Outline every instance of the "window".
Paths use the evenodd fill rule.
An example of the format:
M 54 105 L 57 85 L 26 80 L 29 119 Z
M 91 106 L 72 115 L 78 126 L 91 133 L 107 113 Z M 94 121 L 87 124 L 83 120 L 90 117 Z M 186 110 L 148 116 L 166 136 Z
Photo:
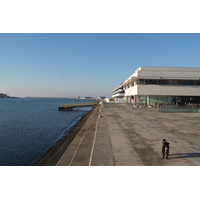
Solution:
M 196 85 L 200 85 L 200 81 L 196 81 Z
M 161 85 L 199 85 L 200 87 L 200 80 L 177 80 L 161 79 L 157 79 L 159 80 L 153 79 L 138 79 L 137 82 L 138 85 L 144 85 L 144 84 L 148 85 L 152 84 L 153 85 L 158 85 L 156 84 Z M 132 85 L 133 87 L 133 84 Z
M 138 82 L 139 85 L 141 85 L 145 84 L 145 80 L 143 79 L 139 79 Z
M 157 80 L 150 79 L 146 79 L 148 80 L 145 80 L 145 84 L 157 84 Z
M 158 80 L 158 84 L 161 85 L 170 85 L 170 80 Z
M 183 80 L 183 85 L 195 85 L 195 81 L 193 80 Z
M 171 85 L 183 85 L 183 81 L 181 80 L 171 80 Z
M 177 80 L 171 80 L 171 85 L 177 85 Z
M 183 85 L 183 81 L 181 80 L 177 80 L 177 85 Z

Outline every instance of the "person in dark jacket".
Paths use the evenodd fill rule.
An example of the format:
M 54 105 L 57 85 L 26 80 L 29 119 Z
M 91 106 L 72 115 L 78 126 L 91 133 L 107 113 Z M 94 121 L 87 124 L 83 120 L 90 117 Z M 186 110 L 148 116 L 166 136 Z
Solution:
M 163 159 L 165 156 L 165 152 L 166 154 L 166 159 L 168 159 L 169 153 L 169 146 L 170 142 L 169 144 L 164 138 L 163 140 L 163 145 L 162 149 Z

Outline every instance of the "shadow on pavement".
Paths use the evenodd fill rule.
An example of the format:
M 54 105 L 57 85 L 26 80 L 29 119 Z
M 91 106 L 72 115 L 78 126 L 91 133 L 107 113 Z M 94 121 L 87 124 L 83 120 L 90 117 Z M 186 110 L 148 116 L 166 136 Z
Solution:
M 181 153 L 179 154 L 171 154 L 169 155 L 169 159 L 174 159 L 183 158 L 187 158 L 200 157 L 200 153 Z

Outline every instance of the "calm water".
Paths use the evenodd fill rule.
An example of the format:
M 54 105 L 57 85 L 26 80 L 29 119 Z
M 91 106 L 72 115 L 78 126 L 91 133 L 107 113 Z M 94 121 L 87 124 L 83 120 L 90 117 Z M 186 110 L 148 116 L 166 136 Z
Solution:
M 87 112 L 92 108 L 90 107 L 84 107 L 80 109 L 73 111 L 58 111 L 57 108 L 63 104 L 81 102 L 86 100 L 60 99 L 32 98 L 26 98 L 22 99 L 0 99 L 0 166 L 23 166 L 32 165 L 52 146 L 62 137 L 67 134 L 67 131 Z

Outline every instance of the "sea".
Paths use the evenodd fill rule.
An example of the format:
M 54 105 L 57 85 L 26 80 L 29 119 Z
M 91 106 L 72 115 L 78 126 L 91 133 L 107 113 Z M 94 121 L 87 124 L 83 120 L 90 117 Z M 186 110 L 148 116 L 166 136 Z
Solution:
M 77 108 L 72 111 L 58 111 L 58 107 L 63 104 L 67 104 L 92 101 L 91 100 L 81 99 L 50 98 L 9 98 L 7 99 L 0 99 L 0 166 L 31 166 L 35 164 L 38 159 L 42 156 L 59 140 L 64 136 L 69 133 L 69 131 L 88 111 L 92 109 L 92 107 L 83 107 Z

